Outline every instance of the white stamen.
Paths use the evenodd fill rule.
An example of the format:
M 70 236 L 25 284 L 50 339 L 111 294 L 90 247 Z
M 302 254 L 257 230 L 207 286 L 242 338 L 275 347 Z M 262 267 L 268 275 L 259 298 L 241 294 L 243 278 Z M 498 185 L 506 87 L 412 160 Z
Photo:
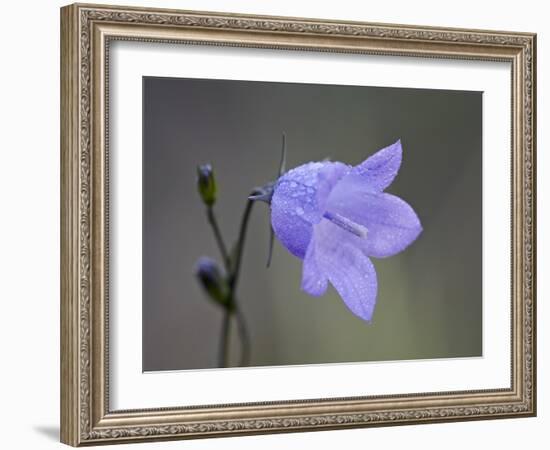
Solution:
M 359 224 L 337 213 L 333 213 L 326 211 L 323 216 L 325 218 L 329 220 L 336 225 L 360 238 L 367 238 L 368 229 L 362 225 Z

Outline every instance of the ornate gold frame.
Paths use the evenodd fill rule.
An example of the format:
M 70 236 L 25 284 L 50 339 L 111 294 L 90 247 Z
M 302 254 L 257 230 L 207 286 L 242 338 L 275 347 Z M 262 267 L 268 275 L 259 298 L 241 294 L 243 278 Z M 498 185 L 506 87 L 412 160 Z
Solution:
M 134 441 L 222 436 L 494 418 L 532 416 L 536 414 L 535 317 L 536 264 L 535 157 L 535 64 L 536 38 L 534 34 L 333 21 L 75 4 L 61 9 L 61 397 L 61 441 L 73 446 Z M 110 41 L 115 39 L 203 44 L 423 57 L 508 61 L 512 67 L 512 175 L 512 324 L 511 386 L 507 389 L 311 400 L 149 410 L 113 411 L 109 409 L 108 378 L 108 272 L 106 263 L 108 252 L 108 173 L 107 68 Z

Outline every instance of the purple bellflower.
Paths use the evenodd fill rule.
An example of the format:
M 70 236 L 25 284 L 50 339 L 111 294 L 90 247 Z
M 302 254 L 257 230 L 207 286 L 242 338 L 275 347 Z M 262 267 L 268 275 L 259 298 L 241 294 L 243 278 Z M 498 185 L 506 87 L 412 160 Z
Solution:
M 412 207 L 399 197 L 383 192 L 393 181 L 400 167 L 402 159 L 401 141 L 397 142 L 379 151 L 355 167 L 339 162 L 310 162 L 288 171 L 278 179 L 273 187 L 271 202 L 271 222 L 274 233 L 285 248 L 295 256 L 303 260 L 301 289 L 312 296 L 324 295 L 330 281 L 349 309 L 357 316 L 369 322 L 372 318 L 377 298 L 377 275 L 369 257 L 382 258 L 398 254 L 417 239 L 422 230 L 421 224 Z

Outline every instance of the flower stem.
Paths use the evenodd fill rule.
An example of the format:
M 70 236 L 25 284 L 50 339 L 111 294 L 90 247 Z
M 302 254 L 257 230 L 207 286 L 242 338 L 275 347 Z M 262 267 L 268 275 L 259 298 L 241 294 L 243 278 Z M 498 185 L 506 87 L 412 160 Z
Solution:
M 215 237 L 218 246 L 223 259 L 224 264 L 227 270 L 229 263 L 229 256 L 222 236 L 219 227 L 214 211 L 212 206 L 207 206 L 207 216 Z
M 240 229 L 235 252 L 235 260 L 232 264 L 213 209 L 210 205 L 207 208 L 207 217 L 213 231 L 214 236 L 220 251 L 228 277 L 229 292 L 228 297 L 228 304 L 224 311 L 222 321 L 222 326 L 220 336 L 218 363 L 219 367 L 228 367 L 230 354 L 229 350 L 230 328 L 231 316 L 235 313 L 236 320 L 241 343 L 241 352 L 240 365 L 245 366 L 249 364 L 250 354 L 250 340 L 248 330 L 244 316 L 236 301 L 235 294 L 236 287 L 241 265 L 243 250 L 251 211 L 254 201 L 248 200 L 241 220 Z
M 240 271 L 241 264 L 244 245 L 249 220 L 254 201 L 249 199 L 247 202 L 241 221 L 240 230 L 238 239 L 237 243 L 235 261 L 233 265 L 233 271 L 229 278 L 229 282 L 230 290 L 234 292 Z
M 222 326 L 220 337 L 219 349 L 218 362 L 218 366 L 223 368 L 228 367 L 229 357 L 229 346 L 230 326 L 231 310 L 228 308 L 226 308 L 223 313 Z
M 229 360 L 229 345 L 230 329 L 231 309 L 227 306 L 223 312 L 222 324 L 221 328 L 218 355 L 218 367 L 227 367 Z M 230 264 L 226 246 L 219 227 L 213 207 L 209 205 L 207 208 L 207 217 L 223 260 L 226 271 L 228 271 Z M 229 297 L 231 300 L 232 294 L 230 291 Z
M 241 367 L 245 367 L 249 365 L 250 355 L 250 339 L 245 319 L 241 309 L 237 305 L 235 301 L 235 312 L 237 323 L 239 333 L 242 346 L 241 352 L 240 365 Z
M 242 218 L 236 247 L 235 260 L 232 265 L 228 283 L 229 287 L 230 308 L 227 310 L 230 312 L 234 311 L 235 313 L 241 344 L 241 353 L 240 366 L 246 366 L 249 364 L 250 354 L 250 340 L 248 330 L 244 316 L 235 297 L 235 293 L 241 265 L 244 246 L 249 221 L 254 201 L 248 199 Z

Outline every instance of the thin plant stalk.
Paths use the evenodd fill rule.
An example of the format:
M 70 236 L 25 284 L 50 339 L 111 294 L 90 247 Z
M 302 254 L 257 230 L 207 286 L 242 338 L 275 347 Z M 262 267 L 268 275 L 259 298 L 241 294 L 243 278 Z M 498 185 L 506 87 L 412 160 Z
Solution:
M 223 314 L 219 348 L 218 365 L 222 367 L 227 367 L 229 362 L 230 320 L 233 313 L 235 313 L 241 344 L 241 352 L 240 365 L 244 366 L 248 365 L 250 356 L 250 339 L 245 319 L 241 310 L 238 306 L 235 297 L 235 292 L 241 265 L 244 245 L 251 211 L 254 202 L 248 199 L 241 221 L 240 229 L 235 252 L 235 262 L 232 264 L 213 209 L 211 206 L 207 207 L 207 216 L 223 259 L 228 278 L 229 291 L 228 296 L 228 305 L 225 309 Z
M 218 246 L 225 266 L 227 270 L 229 263 L 229 257 L 217 220 L 212 206 L 207 206 L 207 215 L 208 221 L 211 226 L 216 242 Z
M 233 269 L 229 279 L 230 290 L 234 292 L 237 283 L 241 265 L 243 251 L 250 215 L 254 202 L 255 201 L 248 199 L 246 205 L 245 210 L 242 217 L 236 251 L 235 261 L 233 265 Z
M 222 326 L 220 336 L 218 363 L 219 367 L 227 367 L 229 360 L 229 348 L 230 326 L 231 312 L 229 308 L 226 308 L 224 311 L 222 321 Z
M 250 358 L 250 338 L 248 332 L 248 328 L 246 324 L 245 318 L 242 312 L 241 308 L 235 305 L 235 314 L 242 347 L 240 362 L 240 365 L 244 367 L 248 366 Z

